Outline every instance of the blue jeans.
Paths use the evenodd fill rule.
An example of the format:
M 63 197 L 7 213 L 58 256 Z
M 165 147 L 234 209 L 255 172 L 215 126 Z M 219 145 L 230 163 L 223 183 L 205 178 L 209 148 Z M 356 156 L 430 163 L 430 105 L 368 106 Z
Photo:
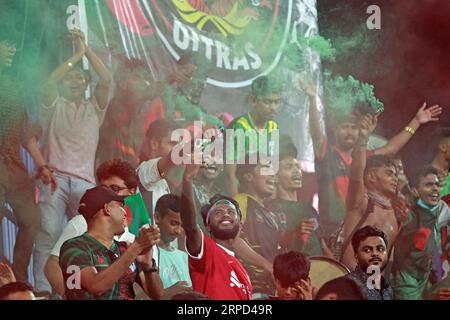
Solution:
M 35 246 L 33 271 L 35 280 L 35 290 L 52 292 L 51 287 L 44 273 L 45 266 L 50 253 L 57 241 L 63 231 L 66 214 L 69 219 L 77 214 L 80 200 L 86 190 L 96 186 L 90 182 L 76 177 L 65 175 L 55 172 L 54 174 L 57 180 L 58 186 L 57 190 L 52 194 L 50 185 L 43 185 L 40 181 L 38 184 L 40 193 L 39 204 L 42 213 L 41 224 L 41 229 L 36 238 Z

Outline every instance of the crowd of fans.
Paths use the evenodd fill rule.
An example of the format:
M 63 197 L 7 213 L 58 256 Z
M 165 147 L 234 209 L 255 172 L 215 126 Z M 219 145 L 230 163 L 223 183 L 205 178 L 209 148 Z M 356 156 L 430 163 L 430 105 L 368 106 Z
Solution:
M 17 221 L 18 231 L 12 262 L 0 262 L 0 299 L 230 299 L 335 300 L 450 299 L 450 237 L 450 210 L 447 203 L 450 199 L 450 128 L 436 128 L 436 135 L 429 141 L 436 146 L 433 160 L 405 173 L 398 152 L 422 126 L 438 121 L 443 108 L 424 104 L 411 121 L 381 148 L 368 150 L 368 139 L 377 126 L 377 114 L 356 112 L 329 118 L 329 137 L 323 132 L 319 119 L 316 87 L 299 83 L 299 91 L 309 97 L 309 122 L 316 160 L 319 206 L 300 200 L 302 181 L 296 146 L 288 135 L 279 135 L 276 119 L 281 103 L 282 84 L 265 75 L 253 81 L 246 111 L 228 124 L 227 128 L 244 132 L 241 150 L 228 144 L 239 139 L 226 139 L 225 153 L 235 163 L 222 163 L 216 150 L 199 162 L 193 158 L 206 154 L 207 146 L 230 132 L 203 122 L 208 134 L 202 137 L 188 136 L 179 141 L 171 139 L 175 130 L 192 128 L 191 121 L 183 121 L 183 114 L 170 115 L 160 94 L 163 85 L 170 85 L 179 95 L 197 69 L 194 64 L 181 64 L 160 83 L 151 79 L 143 63 L 137 60 L 122 61 L 113 76 L 93 50 L 86 45 L 82 31 L 72 29 L 75 53 L 53 71 L 41 91 L 38 122 L 30 121 L 23 99 L 23 91 L 9 72 L 16 50 L 13 34 L 5 25 L 0 27 L 0 205 L 10 204 Z M 84 97 L 92 77 L 78 65 L 85 56 L 98 78 L 89 100 Z M 34 161 L 37 173 L 30 179 L 20 157 L 20 147 L 25 148 Z M 328 280 L 320 285 L 315 275 L 317 256 L 330 266 L 319 276 Z M 135 195 L 143 195 L 144 211 L 131 210 L 127 203 Z M 27 268 L 34 253 L 34 285 L 29 285 Z M 265 129 L 267 141 L 251 139 L 253 133 Z M 143 214 L 148 222 L 132 230 L 131 225 Z M 333 265 L 338 265 L 345 275 L 333 274 Z M 180 149 L 184 159 L 193 160 L 178 164 Z

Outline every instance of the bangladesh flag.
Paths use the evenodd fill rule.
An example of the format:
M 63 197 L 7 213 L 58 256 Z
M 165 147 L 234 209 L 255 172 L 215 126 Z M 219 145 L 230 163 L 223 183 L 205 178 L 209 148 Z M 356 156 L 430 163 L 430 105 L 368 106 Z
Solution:
M 139 228 L 146 224 L 150 224 L 150 220 L 148 212 L 141 194 L 137 192 L 137 194 L 132 195 L 125 198 L 125 203 L 127 215 L 127 221 L 129 228 L 129 232 L 137 236 L 139 235 Z

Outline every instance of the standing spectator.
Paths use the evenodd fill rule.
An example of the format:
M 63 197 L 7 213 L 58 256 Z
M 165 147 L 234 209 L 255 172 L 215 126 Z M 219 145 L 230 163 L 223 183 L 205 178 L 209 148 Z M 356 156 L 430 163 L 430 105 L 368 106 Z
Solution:
M 392 270 L 392 282 L 396 299 L 409 300 L 423 299 L 423 293 L 443 278 L 442 262 L 446 252 L 446 245 L 450 240 L 446 239 L 450 225 L 450 210 L 446 203 L 440 199 L 440 187 L 437 169 L 427 166 L 413 171 L 414 175 L 410 179 L 412 191 L 416 198 L 416 202 L 412 208 L 412 212 L 408 216 L 395 244 L 394 259 Z
M 87 189 L 95 186 L 94 169 L 95 157 L 99 136 L 99 129 L 101 125 L 106 111 L 111 81 L 111 76 L 108 70 L 92 50 L 86 46 L 83 33 L 75 28 L 71 33 L 76 49 L 75 54 L 53 71 L 45 88 L 42 99 L 43 105 L 40 111 L 40 117 L 46 132 L 42 148 L 49 167 L 53 170 L 59 185 L 54 194 L 44 184 L 39 185 L 40 196 L 39 203 L 42 213 L 41 230 L 36 239 L 34 262 L 35 289 L 39 292 L 46 293 L 50 292 L 51 288 L 44 274 L 44 268 L 49 255 L 64 227 L 64 215 L 67 214 L 69 218 L 73 217 L 77 212 L 79 200 Z M 85 72 L 77 66 L 83 56 L 87 57 L 100 79 L 95 88 L 93 97 L 87 101 L 84 96 L 89 80 Z
M 6 25 L 0 25 L 0 151 L 0 223 L 5 213 L 5 203 L 9 204 L 12 208 L 17 221 L 18 231 L 14 249 L 12 268 L 18 281 L 28 282 L 28 268 L 35 239 L 41 225 L 41 212 L 35 201 L 35 187 L 33 181 L 28 177 L 26 169 L 20 157 L 20 147 L 25 148 L 33 159 L 37 168 L 37 177 L 53 191 L 57 188 L 57 182 L 51 171 L 47 165 L 36 143 L 41 131 L 31 123 L 28 117 L 23 98 L 25 91 L 18 80 L 7 73 L 8 69 L 12 66 L 16 51 L 16 32 Z
M 364 293 L 368 300 L 393 300 L 393 291 L 386 279 L 382 274 L 388 262 L 388 252 L 387 254 L 388 241 L 385 233 L 377 228 L 372 226 L 365 226 L 355 232 L 351 240 L 355 259 L 357 263 L 355 270 L 345 277 L 350 278 L 359 283 Z M 375 271 L 369 270 L 369 267 L 377 269 Z M 373 274 L 373 280 L 368 277 Z
M 397 198 L 398 182 L 396 167 L 391 157 L 380 155 L 373 156 L 368 159 L 366 150 L 368 138 L 370 134 L 374 129 L 376 125 L 376 117 L 367 114 L 360 122 L 359 127 L 359 135 L 352 155 L 353 159 L 349 178 L 350 182 L 348 196 L 346 202 L 347 210 L 344 222 L 344 231 L 345 241 L 343 247 L 343 253 L 342 262 L 351 269 L 355 269 L 355 264 L 354 255 L 349 245 L 354 233 L 361 228 L 367 225 L 375 226 L 385 233 L 390 247 L 388 246 L 389 253 L 401 227 L 402 220 L 406 216 L 398 213 L 393 205 L 392 200 Z
M 171 141 L 172 131 L 178 128 L 177 124 L 169 120 L 161 119 L 153 122 L 148 128 L 142 149 L 141 160 L 143 160 L 137 169 L 137 172 L 140 182 L 145 189 L 152 192 L 152 213 L 158 199 L 163 195 L 171 193 L 170 187 L 166 178 L 168 171 L 175 166 L 172 157 L 172 149 L 179 141 Z
M 268 202 L 268 208 L 282 217 L 282 222 L 281 226 L 283 235 L 280 240 L 280 244 L 284 249 L 300 251 L 307 256 L 321 256 L 325 253 L 322 247 L 326 245 L 318 233 L 318 214 L 311 204 L 298 201 L 298 191 L 302 186 L 302 174 L 297 161 L 297 149 L 289 137 L 285 136 L 280 139 L 280 154 L 279 159 L 280 163 L 279 170 L 277 174 L 277 198 Z
M 173 295 L 183 291 L 187 291 L 192 285 L 191 279 L 189 274 L 188 259 L 188 255 L 184 252 L 173 247 L 170 243 L 178 238 L 182 230 L 180 211 L 180 197 L 172 194 L 167 194 L 158 199 L 155 210 L 155 220 L 161 232 L 161 240 L 158 245 L 159 255 L 159 273 L 165 290 L 164 297 L 167 299 L 171 299 Z
M 161 85 L 151 79 L 150 73 L 146 64 L 142 60 L 132 59 L 119 62 L 119 66 L 115 73 L 116 93 L 111 102 L 100 132 L 100 141 L 97 152 L 98 162 L 102 163 L 107 160 L 117 158 L 129 162 L 136 168 L 140 162 L 140 151 L 148 126 L 145 122 L 148 109 L 148 103 L 157 93 L 161 91 Z
M 261 157 L 256 164 L 249 164 L 249 157 L 246 157 L 246 164 L 238 165 L 236 172 L 239 180 L 241 193 L 236 195 L 235 199 L 239 204 L 242 211 L 242 239 L 248 243 L 252 249 L 272 263 L 274 259 L 279 253 L 279 243 L 282 233 L 280 225 L 283 224 L 278 214 L 271 211 L 264 205 L 264 201 L 268 199 L 275 191 L 275 177 L 273 174 L 267 175 L 262 174 L 263 170 L 273 171 L 271 165 Z M 271 274 L 260 267 L 252 264 L 245 261 L 244 265 L 250 275 L 255 293 L 271 295 L 274 293 L 274 288 Z
M 220 300 L 250 300 L 252 293 L 252 286 L 247 272 L 235 257 L 233 250 L 233 243 L 239 234 L 241 215 L 238 203 L 232 199 L 218 195 L 209 200 L 211 204 L 201 209 L 205 225 L 211 236 L 203 233 L 196 223 L 195 208 L 192 184 L 200 166 L 189 164 L 186 168 L 183 179 L 183 184 L 181 200 L 181 214 L 182 222 L 186 235 L 186 249 L 189 256 L 189 268 L 194 290 L 203 293 L 211 299 Z
M 160 237 L 158 226 L 144 227 L 139 230 L 139 235 L 131 245 L 113 240 L 114 236 L 123 234 L 126 217 L 126 213 L 123 207 L 124 196 L 119 196 L 106 187 L 98 186 L 86 191 L 81 200 L 79 211 L 85 218 L 88 224 L 88 231 L 80 236 L 66 241 L 61 248 L 60 257 L 60 267 L 63 272 L 66 297 L 71 300 L 75 299 L 92 300 L 90 299 L 123 300 L 134 299 L 133 284 L 136 281 L 141 283 L 151 298 L 158 299 L 162 296 L 162 285 L 157 273 L 158 269 L 154 267 L 156 262 L 152 258 L 152 247 L 158 242 Z M 73 276 L 74 266 L 78 268 L 79 276 Z
M 251 110 L 244 114 L 235 118 L 228 127 L 228 129 L 233 129 L 235 134 L 240 129 L 245 135 L 243 141 L 237 141 L 238 136 L 234 140 L 234 148 L 227 147 L 227 151 L 232 152 L 234 161 L 247 155 L 257 153 L 261 150 L 268 150 L 264 153 L 271 155 L 273 147 L 271 135 L 274 131 L 278 131 L 278 125 L 273 119 L 278 115 L 281 97 L 281 85 L 276 79 L 263 76 L 254 80 L 251 87 L 251 93 L 250 100 Z M 225 176 L 225 186 L 229 195 L 233 197 L 238 193 L 238 181 L 236 175 L 236 164 L 226 164 L 224 168 Z M 259 145 L 259 139 L 258 130 L 264 129 L 269 135 L 267 139 L 268 145 L 266 149 Z M 237 143 L 244 142 L 244 154 L 237 154 Z
M 311 134 L 316 160 L 316 172 L 319 190 L 319 212 L 321 219 L 320 224 L 324 231 L 325 237 L 329 238 L 333 233 L 338 242 L 331 248 L 334 252 L 335 256 L 339 258 L 343 253 L 341 248 L 343 239 L 342 235 L 338 234 L 345 216 L 347 195 L 349 191 L 350 177 L 350 168 L 352 164 L 354 147 L 358 147 L 359 124 L 359 115 L 342 112 L 338 114 L 329 114 L 329 123 L 336 142 L 332 143 L 323 133 L 320 124 L 316 100 L 316 88 L 308 87 L 304 90 L 310 99 L 310 115 L 309 119 Z M 367 158 L 373 155 L 395 155 L 407 143 L 421 126 L 431 121 L 437 121 L 443 109 L 436 105 L 426 109 L 426 102 L 415 114 L 415 116 L 400 133 L 390 139 L 386 145 L 374 150 L 367 151 Z M 332 101 L 332 96 L 328 100 Z

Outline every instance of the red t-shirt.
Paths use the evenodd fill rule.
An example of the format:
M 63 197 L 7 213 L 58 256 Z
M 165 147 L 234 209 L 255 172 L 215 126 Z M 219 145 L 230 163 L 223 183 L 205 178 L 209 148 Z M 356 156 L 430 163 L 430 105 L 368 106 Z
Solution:
M 202 234 L 202 247 L 198 257 L 194 257 L 189 254 L 189 269 L 194 291 L 202 293 L 211 299 L 216 300 L 250 300 L 253 289 L 247 272 L 240 263 L 234 256 L 232 252 L 223 248 L 206 235 Z

